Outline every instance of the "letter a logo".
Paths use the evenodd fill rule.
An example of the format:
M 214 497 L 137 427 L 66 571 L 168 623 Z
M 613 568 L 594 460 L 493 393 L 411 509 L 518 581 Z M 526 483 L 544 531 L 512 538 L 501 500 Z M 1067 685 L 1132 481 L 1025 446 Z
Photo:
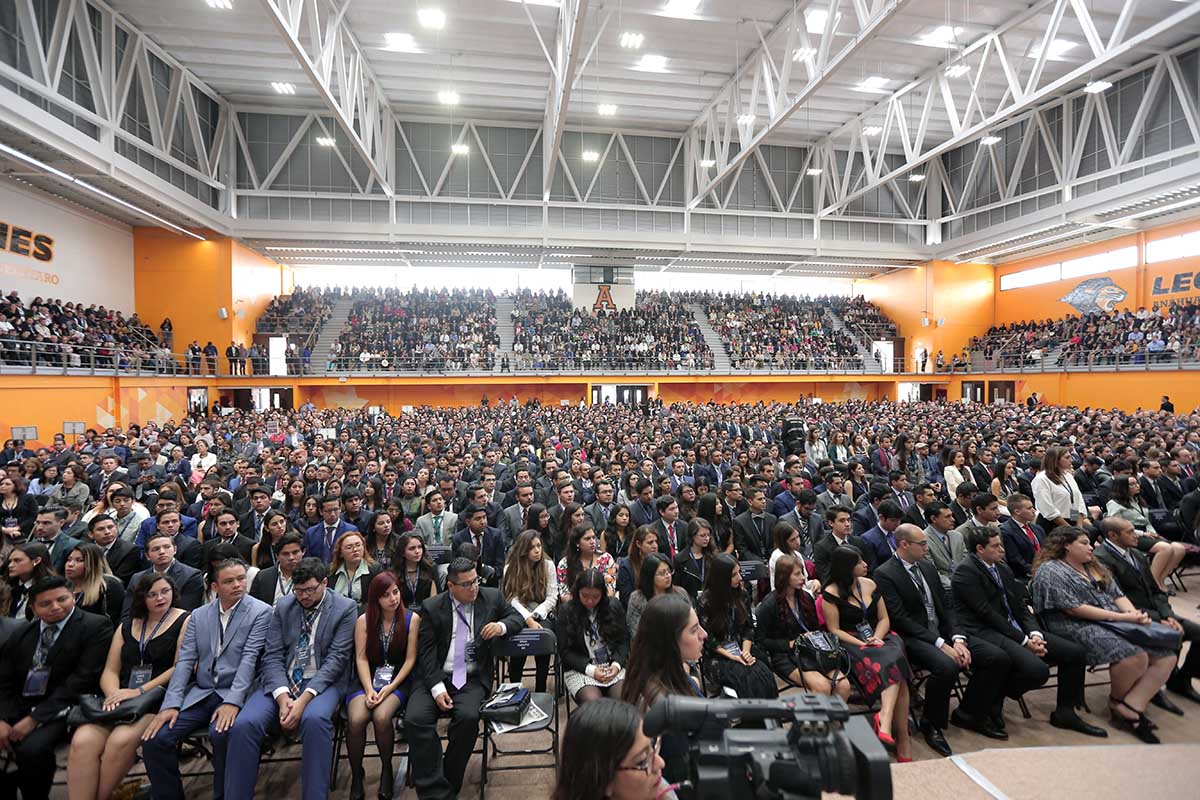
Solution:
M 597 295 L 596 300 L 593 306 L 593 311 L 604 310 L 618 311 L 618 309 L 611 295 L 611 285 L 602 284 L 597 286 Z

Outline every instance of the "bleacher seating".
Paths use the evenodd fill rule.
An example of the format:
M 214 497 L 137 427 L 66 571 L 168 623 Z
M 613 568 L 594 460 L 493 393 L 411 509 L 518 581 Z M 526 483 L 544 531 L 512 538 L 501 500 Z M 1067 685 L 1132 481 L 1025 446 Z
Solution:
M 698 298 L 712 327 L 720 336 L 735 368 L 753 368 L 855 370 L 864 368 L 858 345 L 848 332 L 835 329 L 824 313 L 839 304 L 840 298 L 813 298 L 756 294 L 703 294 Z
M 261 333 L 278 333 L 297 332 L 302 330 L 306 332 L 328 320 L 335 300 L 341 294 L 341 290 L 332 289 L 298 288 L 289 295 L 282 295 L 273 299 L 263 311 L 256 323 L 256 332 Z
M 105 369 L 126 369 L 133 363 L 152 359 L 159 349 L 155 333 L 134 314 L 128 317 L 118 311 L 99 305 L 35 297 L 26 304 L 16 292 L 10 292 L 0 303 L 0 360 L 9 365 L 37 365 L 71 368 L 95 367 Z

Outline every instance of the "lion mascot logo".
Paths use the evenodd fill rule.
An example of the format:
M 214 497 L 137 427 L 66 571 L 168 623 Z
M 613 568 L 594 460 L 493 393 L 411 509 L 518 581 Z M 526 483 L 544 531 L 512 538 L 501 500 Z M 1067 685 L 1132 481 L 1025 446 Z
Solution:
M 1111 312 L 1116 304 L 1124 300 L 1128 294 L 1124 289 L 1114 283 L 1110 277 L 1100 277 L 1082 281 L 1063 297 L 1059 298 L 1060 302 L 1068 303 L 1080 314 L 1087 314 Z

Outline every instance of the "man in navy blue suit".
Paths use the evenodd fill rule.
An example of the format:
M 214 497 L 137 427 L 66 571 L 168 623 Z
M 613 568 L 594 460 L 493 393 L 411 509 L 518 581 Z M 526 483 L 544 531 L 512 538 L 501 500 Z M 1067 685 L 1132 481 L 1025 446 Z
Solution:
M 1013 573 L 1015 579 L 1023 583 L 1027 582 L 1031 576 L 1033 561 L 1044 540 L 1044 530 L 1034 522 L 1038 514 L 1030 497 L 1020 494 L 1013 494 L 1008 497 L 1006 503 L 1011 517 L 1000 526 L 1006 562 Z
M 318 557 L 326 563 L 331 563 L 336 541 L 344 533 L 358 530 L 355 526 L 341 519 L 341 499 L 334 496 L 323 496 L 320 503 L 320 511 L 322 522 L 307 529 L 305 536 L 305 556 Z
M 866 550 L 863 555 L 872 572 L 880 565 L 892 557 L 896 551 L 897 546 L 893 533 L 902 522 L 903 512 L 898 503 L 892 500 L 884 500 L 878 507 L 878 523 L 862 535 Z
M 480 562 L 493 568 L 495 579 L 498 579 L 503 569 L 504 553 L 503 539 L 498 529 L 488 526 L 487 511 L 486 507 L 480 504 L 473 504 L 464 509 L 462 516 L 466 518 L 466 528 L 458 532 L 453 539 L 452 551 L 457 555 L 464 544 L 473 544 L 478 552 Z

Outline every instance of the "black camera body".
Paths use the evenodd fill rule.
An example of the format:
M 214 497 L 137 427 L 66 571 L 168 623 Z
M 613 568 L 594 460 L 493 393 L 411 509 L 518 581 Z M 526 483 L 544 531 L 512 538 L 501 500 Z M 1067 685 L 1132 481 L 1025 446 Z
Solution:
M 852 717 L 842 699 L 805 693 L 774 700 L 711 700 L 678 696 L 663 696 L 646 715 L 643 729 L 651 737 L 667 732 L 686 735 L 690 744 L 690 780 L 697 800 L 755 798 L 820 798 L 823 791 L 857 796 L 860 800 L 892 800 L 889 757 L 863 717 Z M 730 728 L 734 722 L 761 722 L 766 728 Z

